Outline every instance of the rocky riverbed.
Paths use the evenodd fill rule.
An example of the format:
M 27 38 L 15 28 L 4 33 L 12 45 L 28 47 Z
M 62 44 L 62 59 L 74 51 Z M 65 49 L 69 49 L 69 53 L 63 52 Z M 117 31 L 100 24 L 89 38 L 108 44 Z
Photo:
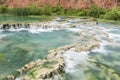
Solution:
M 63 47 L 59 47 L 55 49 L 50 50 L 49 49 L 48 54 L 45 59 L 39 59 L 35 61 L 33 61 L 29 63 L 24 65 L 22 68 L 18 69 L 17 70 L 15 73 L 9 75 L 4 79 L 9 80 L 47 80 L 47 79 L 51 80 L 55 80 L 55 76 L 61 77 L 62 76 L 67 72 L 65 72 L 66 64 L 66 60 L 65 53 L 69 51 L 76 52 L 76 54 L 81 54 L 79 53 L 84 51 L 86 52 L 91 51 L 100 47 L 101 46 L 100 44 L 104 41 L 102 40 L 106 40 L 110 42 L 113 42 L 112 39 L 109 38 L 109 35 L 104 32 L 103 29 L 97 26 L 97 22 L 89 20 L 88 19 L 85 23 L 84 20 L 82 23 L 81 19 L 77 19 L 73 20 L 72 19 L 70 20 L 65 20 L 61 22 L 55 20 L 47 22 L 36 23 L 24 24 L 4 24 L 0 25 L 0 29 L 4 30 L 8 30 L 15 29 L 13 30 L 24 29 L 40 31 L 40 29 L 45 29 L 43 30 L 50 29 L 54 30 L 63 29 L 67 29 L 72 31 L 76 33 L 79 37 L 78 36 L 78 41 L 73 44 L 64 46 Z M 92 63 L 96 65 L 97 63 L 96 61 L 92 60 L 90 60 Z M 102 65 L 101 63 L 101 67 L 105 67 Z M 118 77 L 120 76 L 116 75 L 114 76 L 118 76 Z

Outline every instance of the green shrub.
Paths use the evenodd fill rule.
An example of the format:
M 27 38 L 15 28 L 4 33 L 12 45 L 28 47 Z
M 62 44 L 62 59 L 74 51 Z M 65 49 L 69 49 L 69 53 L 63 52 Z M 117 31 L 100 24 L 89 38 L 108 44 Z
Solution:
M 76 10 L 74 9 L 67 9 L 66 14 L 67 15 L 75 15 L 76 14 Z
M 47 15 L 51 15 L 52 13 L 52 7 L 49 5 L 45 5 L 44 8 L 44 14 Z
M 7 6 L 3 5 L 1 5 L 0 8 L 0 13 L 7 13 L 8 9 Z
M 43 13 L 42 9 L 38 6 L 35 4 L 33 4 L 28 7 L 30 11 L 30 13 L 28 14 L 33 15 L 42 15 Z
M 99 18 L 101 16 L 99 15 L 105 14 L 105 11 L 101 8 L 97 7 L 96 5 L 92 5 L 88 11 L 87 14 L 89 14 L 87 15 L 92 17 Z
M 86 16 L 87 15 L 87 11 L 82 9 L 79 9 L 77 15 L 80 16 Z
M 61 7 L 63 6 L 58 5 L 54 7 L 53 6 L 52 12 L 53 14 L 60 15 L 64 15 L 65 13 L 65 8 Z
M 107 11 L 105 15 L 104 16 L 105 19 L 114 20 L 120 20 L 120 8 L 118 7 L 113 7 L 111 10 Z
M 59 16 L 60 15 L 64 15 L 66 14 L 66 9 L 64 8 L 62 8 L 60 12 L 60 14 L 59 13 L 58 11 Z
M 30 12 L 29 8 L 25 8 L 15 7 L 17 8 L 13 8 L 9 10 L 9 13 L 16 16 L 28 16 Z

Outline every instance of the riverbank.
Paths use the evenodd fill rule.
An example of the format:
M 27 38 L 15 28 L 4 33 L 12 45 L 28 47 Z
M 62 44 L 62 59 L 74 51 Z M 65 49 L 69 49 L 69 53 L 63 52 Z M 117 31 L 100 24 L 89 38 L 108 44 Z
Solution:
M 6 15 L 19 16 L 29 16 L 33 15 L 38 16 L 45 16 L 43 15 L 50 16 L 72 16 L 83 17 L 81 16 L 85 17 L 87 16 L 101 19 L 112 20 L 119 21 L 120 19 L 120 8 L 119 6 L 115 6 L 109 9 L 107 9 L 101 8 L 96 5 L 93 5 L 89 8 L 85 9 L 79 8 L 81 9 L 75 9 L 71 8 L 67 9 L 59 5 L 57 5 L 53 7 L 49 5 L 46 5 L 42 8 L 41 9 L 38 5 L 34 4 L 32 5 L 30 5 L 26 7 L 18 7 L 10 8 L 4 5 L 1 5 L 0 8 L 0 14 Z
M 110 23 L 116 25 L 120 25 L 120 21 L 110 20 L 101 19 L 97 19 L 99 23 L 100 22 L 105 23 Z

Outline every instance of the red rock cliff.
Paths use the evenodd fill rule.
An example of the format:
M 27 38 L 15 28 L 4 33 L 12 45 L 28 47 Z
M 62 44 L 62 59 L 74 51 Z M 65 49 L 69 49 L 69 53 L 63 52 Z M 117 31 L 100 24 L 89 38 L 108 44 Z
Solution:
M 105 8 L 110 8 L 117 5 L 120 6 L 120 0 L 5 0 L 1 1 L 1 6 L 3 4 L 8 6 L 9 7 L 17 7 L 18 6 L 23 7 L 28 6 L 32 4 L 36 4 L 40 6 L 44 6 L 44 5 L 48 4 L 52 6 L 58 5 L 58 4 L 66 8 L 76 8 L 74 9 L 81 8 L 88 8 L 93 4 L 95 4 L 100 7 Z

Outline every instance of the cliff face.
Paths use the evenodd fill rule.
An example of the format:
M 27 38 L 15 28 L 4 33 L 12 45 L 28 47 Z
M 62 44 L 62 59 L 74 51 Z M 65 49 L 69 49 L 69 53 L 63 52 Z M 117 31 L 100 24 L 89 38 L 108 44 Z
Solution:
M 105 8 L 110 8 L 117 5 L 120 6 L 120 0 L 4 0 L 0 2 L 0 3 L 8 6 L 9 7 L 17 7 L 18 6 L 23 7 L 28 6 L 32 4 L 36 4 L 42 7 L 43 6 L 47 4 L 51 5 L 52 6 L 58 5 L 58 4 L 66 8 L 76 8 L 74 9 L 81 8 L 86 8 L 84 9 L 88 8 L 93 4 L 95 4 L 100 7 Z
M 100 7 L 105 8 L 110 8 L 116 6 L 120 6 L 120 0 L 94 0 L 94 3 Z

